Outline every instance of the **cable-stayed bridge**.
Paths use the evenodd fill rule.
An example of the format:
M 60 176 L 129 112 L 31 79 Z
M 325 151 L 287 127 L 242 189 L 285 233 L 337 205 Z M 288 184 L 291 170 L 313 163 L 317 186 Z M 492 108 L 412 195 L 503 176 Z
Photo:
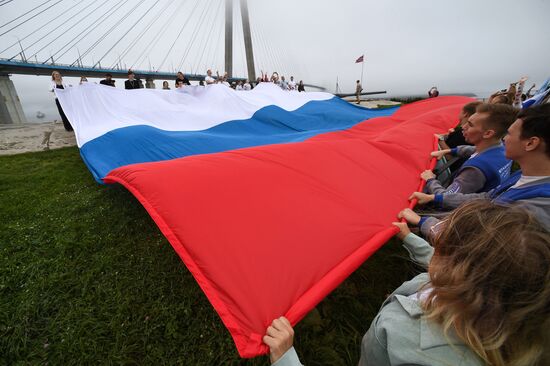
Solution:
M 283 47 L 277 47 L 272 40 L 268 40 L 260 24 L 251 23 L 247 0 L 99 0 L 0 0 L 0 14 L 17 14 L 9 19 L 0 17 L 0 92 L 0 123 L 24 123 L 25 119 L 15 87 L 9 77 L 10 74 L 49 75 L 56 70 L 67 76 L 103 77 L 108 72 L 115 78 L 126 78 L 128 69 L 132 69 L 138 77 L 147 80 L 174 80 L 176 72 L 181 71 L 191 80 L 203 80 L 207 70 L 226 72 L 230 79 L 244 79 L 255 80 L 261 72 L 276 71 L 288 77 L 302 72 L 301 65 L 293 63 Z M 324 89 L 307 83 L 306 86 Z

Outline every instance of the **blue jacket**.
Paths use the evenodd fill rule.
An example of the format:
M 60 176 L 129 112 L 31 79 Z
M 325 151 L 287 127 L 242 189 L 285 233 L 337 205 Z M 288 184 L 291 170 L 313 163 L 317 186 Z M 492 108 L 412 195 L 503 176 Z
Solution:
M 485 185 L 483 187 L 479 192 L 486 192 L 498 186 L 498 185 L 509 177 L 512 164 L 512 161 L 506 159 L 504 146 L 499 145 L 487 149 L 476 156 L 467 160 L 457 172 L 456 175 L 460 174 L 460 172 L 469 167 L 474 167 L 480 170 L 484 175 L 486 179 Z
M 529 199 L 537 197 L 545 197 L 550 198 L 550 183 L 545 183 L 533 185 L 523 186 L 516 188 L 509 188 L 517 183 L 521 176 L 521 171 L 517 171 L 501 184 L 493 191 L 491 193 L 491 197 L 495 202 L 500 203 L 512 202 L 516 201 Z
M 516 202 L 527 208 L 548 231 L 550 231 L 550 176 L 532 182 L 526 183 L 517 188 L 510 188 L 518 182 L 522 175 L 522 171 L 517 171 L 506 180 L 501 183 L 498 187 L 488 192 L 469 194 L 451 194 L 447 195 L 437 194 L 434 197 L 434 203 L 438 208 L 445 209 L 453 209 L 458 207 L 465 202 L 475 199 L 489 199 L 497 203 L 511 203 Z M 440 220 L 434 217 L 427 216 L 423 216 L 420 221 L 419 225 L 421 229 L 421 233 L 426 237 L 433 237 L 432 229 Z

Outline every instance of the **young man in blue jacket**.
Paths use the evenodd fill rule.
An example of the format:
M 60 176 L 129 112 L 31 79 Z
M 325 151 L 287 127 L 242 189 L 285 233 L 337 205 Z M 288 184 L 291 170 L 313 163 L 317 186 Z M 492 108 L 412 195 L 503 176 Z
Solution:
M 498 186 L 488 192 L 467 194 L 458 193 L 450 194 L 429 194 L 418 192 L 413 193 L 409 199 L 418 199 L 418 204 L 434 203 L 437 208 L 444 209 L 453 209 L 470 200 L 477 199 L 491 199 L 498 203 L 505 202 L 516 202 L 528 208 L 546 228 L 550 231 L 550 103 L 522 110 L 519 114 L 518 119 L 509 127 L 507 136 L 504 138 L 506 158 L 516 161 L 521 168 Z M 422 218 L 412 210 L 406 209 L 401 214 L 408 222 L 419 226 L 423 235 L 429 237 L 433 235 L 434 229 L 441 220 L 427 216 Z
M 457 171 L 448 187 L 443 187 L 432 171 L 426 170 L 420 176 L 427 181 L 425 192 L 429 194 L 474 193 L 490 191 L 509 177 L 512 162 L 505 157 L 504 148 L 502 144 L 502 139 L 510 126 L 515 121 L 517 114 L 517 110 L 508 105 L 500 104 L 480 104 L 473 115 L 469 117 L 463 128 L 464 139 L 475 146 L 462 145 L 455 148 L 432 152 L 432 156 L 440 158 L 448 154 L 464 158 L 469 158 Z

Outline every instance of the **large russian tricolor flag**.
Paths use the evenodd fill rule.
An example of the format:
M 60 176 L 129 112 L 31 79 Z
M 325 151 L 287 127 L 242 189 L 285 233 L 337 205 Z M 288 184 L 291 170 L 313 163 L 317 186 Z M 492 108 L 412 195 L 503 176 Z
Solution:
M 254 146 L 291 142 L 298 142 L 322 133 L 349 128 L 361 121 L 374 117 L 391 115 L 396 109 L 373 111 L 353 106 L 327 93 L 310 93 L 286 92 L 270 83 L 264 83 L 248 92 L 237 92 L 220 84 L 207 87 L 194 86 L 170 91 L 149 89 L 140 89 L 129 91 L 93 84 L 56 91 L 65 112 L 74 127 L 77 141 L 82 157 L 99 183 L 112 169 L 130 164 L 166 160 L 193 155 L 219 152 Z
M 472 99 L 463 97 L 439 97 L 401 107 L 376 111 L 354 106 L 327 93 L 286 92 L 267 82 L 250 91 L 234 91 L 222 85 L 186 88 L 172 91 L 141 89 L 127 91 L 100 85 L 88 85 L 55 91 L 74 128 L 82 157 L 97 181 L 104 183 L 120 183 L 133 193 L 144 206 L 191 272 L 229 330 L 242 357 L 252 357 L 268 351 L 261 339 L 272 320 L 284 314 L 294 325 L 396 232 L 391 224 L 400 210 L 409 205 L 407 198 L 420 184 L 419 174 L 430 166 L 429 152 L 437 147 L 433 134 L 443 132 L 455 125 L 460 108 Z

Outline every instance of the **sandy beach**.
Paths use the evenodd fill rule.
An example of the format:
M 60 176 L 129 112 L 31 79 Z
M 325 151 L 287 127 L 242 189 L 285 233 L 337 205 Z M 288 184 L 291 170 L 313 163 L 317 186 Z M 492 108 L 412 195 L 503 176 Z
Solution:
M 41 151 L 76 145 L 76 140 L 73 132 L 66 132 L 61 121 L 53 121 L 55 122 L 35 123 L 31 123 L 19 125 L 0 125 L 0 155 L 10 155 L 36 151 Z

